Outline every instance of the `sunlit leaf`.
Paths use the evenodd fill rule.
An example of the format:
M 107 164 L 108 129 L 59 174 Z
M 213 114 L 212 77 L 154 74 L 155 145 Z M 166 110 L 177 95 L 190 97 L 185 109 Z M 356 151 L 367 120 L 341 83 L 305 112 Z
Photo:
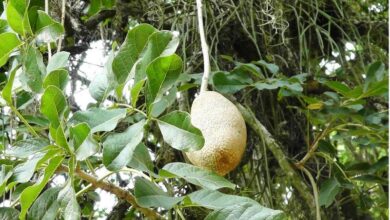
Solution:
M 0 33 L 0 40 L 1 44 L 0 49 L 0 67 L 4 65 L 7 61 L 11 52 L 20 45 L 21 45 L 21 41 L 18 38 L 16 34 L 8 32 L 4 33 Z
M 178 46 L 179 40 L 178 36 L 168 31 L 159 31 L 151 34 L 148 41 L 142 54 L 142 58 L 136 66 L 135 75 L 135 82 L 144 79 L 146 76 L 146 70 L 149 64 L 156 58 L 160 56 L 168 56 L 173 54 L 176 50 Z
M 143 80 L 141 80 L 136 83 L 131 89 L 131 103 L 133 107 L 136 107 L 137 102 L 141 91 L 146 81 L 145 79 Z
M 383 95 L 383 94 L 388 93 L 388 78 L 386 78 L 381 81 L 372 83 L 370 85 L 367 89 L 365 93 L 362 94 L 361 98 L 367 98 L 367 97 Z
M 126 115 L 126 109 L 108 109 L 96 108 L 92 108 L 85 111 L 80 111 L 76 112 L 70 120 L 71 123 L 76 124 L 84 122 L 86 122 L 91 129 L 92 134 L 93 133 L 101 131 L 110 131 L 114 129 L 119 121 L 119 120 L 123 119 Z
M 46 88 L 51 85 L 56 87 L 60 89 L 60 90 L 64 90 L 69 80 L 68 71 L 67 71 L 63 69 L 58 69 L 49 73 L 45 78 L 43 82 L 43 87 Z
M 47 139 L 39 138 L 28 138 L 30 139 L 26 139 L 15 142 L 13 147 L 9 150 L 7 151 L 7 155 L 14 156 L 20 158 L 25 158 L 37 152 L 43 151 L 45 147 L 49 145 L 49 141 Z
M 15 77 L 17 71 L 17 67 L 10 72 L 10 74 L 9 78 L 6 84 L 1 93 L 4 100 L 8 103 L 12 104 L 12 89 Z
M 46 116 L 55 128 L 59 127 L 60 121 L 67 106 L 67 103 L 64 95 L 62 91 L 58 88 L 54 86 L 50 85 L 46 89 L 43 95 L 42 94 L 41 105 L 41 113 Z
M 172 87 L 178 78 L 180 73 L 182 69 L 182 62 L 180 57 L 175 54 L 169 56 L 163 57 L 158 57 L 147 66 L 146 72 L 148 79 L 148 92 L 151 94 L 147 96 L 149 98 L 148 103 L 150 103 L 159 98 L 167 91 Z
M 346 85 L 340 82 L 334 81 L 328 81 L 324 84 L 326 85 L 333 90 L 343 95 L 344 96 L 346 96 L 351 89 Z
M 77 201 L 74 189 L 72 186 L 71 181 L 67 181 L 67 182 L 64 188 L 58 193 L 58 197 L 57 199 L 61 206 L 63 210 L 63 216 L 64 220 L 77 220 L 81 219 L 80 207 Z
M 133 66 L 139 58 L 147 43 L 150 35 L 156 31 L 156 29 L 150 25 L 146 24 L 140 24 L 129 31 L 125 40 L 120 49 L 118 53 L 115 57 L 112 63 L 112 68 L 117 80 L 119 84 L 125 83 L 125 82 L 128 77 Z
M 24 21 L 26 18 L 28 21 L 28 16 L 27 12 L 28 4 L 29 1 L 25 0 L 9 0 L 7 3 L 6 13 L 9 26 L 16 32 L 21 35 L 24 36 L 25 32 Z
M 170 106 L 174 103 L 176 99 L 176 95 L 177 91 L 176 87 L 172 87 L 166 94 L 153 102 L 149 107 L 149 114 L 153 117 L 158 117 Z
M 191 123 L 190 115 L 188 113 L 180 111 L 174 111 L 158 119 L 158 125 L 163 136 L 165 142 L 172 146 L 172 147 L 177 149 L 186 151 L 191 150 L 199 150 L 204 144 L 204 139 L 200 130 L 193 126 Z
M 39 161 L 42 159 L 43 155 L 44 154 L 40 154 L 33 156 L 34 157 L 28 159 L 25 163 L 20 164 L 14 168 L 14 173 L 12 178 L 11 181 L 22 183 L 29 181 L 30 179 L 33 175 L 35 171 L 35 168 Z
M 0 169 L 0 195 L 3 195 L 5 188 L 7 184 L 8 179 L 11 178 L 11 177 L 13 173 L 12 169 L 13 167 L 11 165 L 1 164 Z
M 62 69 L 66 67 L 67 67 L 68 61 L 70 54 L 69 52 L 61 51 L 59 52 L 54 54 L 49 61 L 47 67 L 47 72 L 49 73 L 53 71 L 58 69 Z
M 262 206 L 252 199 L 247 197 L 234 195 L 225 194 L 215 190 L 210 190 L 204 189 L 202 190 L 196 191 L 190 194 L 189 197 L 192 203 L 211 209 L 216 210 L 206 218 L 213 219 L 223 219 L 223 217 L 229 217 L 232 219 L 252 219 L 252 215 L 256 219 L 274 219 L 281 218 L 282 212 L 278 210 L 273 210 Z
M 383 79 L 385 71 L 385 65 L 381 62 L 377 61 L 369 65 L 367 72 L 365 81 L 364 86 L 364 91 L 367 91 L 368 88 L 371 83 L 374 82 L 380 81 Z

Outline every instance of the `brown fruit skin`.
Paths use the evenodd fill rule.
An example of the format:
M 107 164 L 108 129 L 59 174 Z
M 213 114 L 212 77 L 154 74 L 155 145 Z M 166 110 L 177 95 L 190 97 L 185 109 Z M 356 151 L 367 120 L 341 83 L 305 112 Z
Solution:
M 239 164 L 246 147 L 247 133 L 244 119 L 235 105 L 219 93 L 212 91 L 206 91 L 197 96 L 192 104 L 191 113 L 191 123 L 201 131 L 205 139 L 205 143 L 202 149 L 197 151 L 187 152 L 186 155 L 190 161 L 193 164 L 213 171 L 223 176 L 234 169 Z

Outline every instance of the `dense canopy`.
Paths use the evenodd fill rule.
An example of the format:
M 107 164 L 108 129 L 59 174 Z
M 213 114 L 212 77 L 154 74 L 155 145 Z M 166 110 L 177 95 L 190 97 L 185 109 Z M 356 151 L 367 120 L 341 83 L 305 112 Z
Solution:
M 191 124 L 190 114 L 191 104 L 199 92 L 203 70 L 203 60 L 195 0 L 45 0 L 1 0 L 0 13 L 0 219 L 145 219 L 329 219 L 388 219 L 388 2 L 383 0 L 217 0 L 203 1 L 203 17 L 211 64 L 211 72 L 208 88 L 222 94 L 234 103 L 245 120 L 248 135 L 246 149 L 239 166 L 224 177 L 205 169 L 190 164 L 184 152 L 198 150 L 205 144 L 201 131 Z

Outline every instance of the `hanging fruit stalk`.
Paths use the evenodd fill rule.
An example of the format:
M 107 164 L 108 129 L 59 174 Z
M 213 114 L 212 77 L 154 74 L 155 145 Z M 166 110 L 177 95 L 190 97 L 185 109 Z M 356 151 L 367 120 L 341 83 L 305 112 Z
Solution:
M 204 73 L 202 79 L 201 87 L 199 96 L 195 98 L 191 108 L 191 121 L 194 126 L 200 129 L 205 139 L 205 143 L 202 149 L 198 151 L 187 152 L 186 155 L 191 162 L 195 165 L 209 169 L 221 175 L 225 175 L 236 167 L 239 163 L 245 150 L 247 135 L 245 123 L 243 117 L 234 104 L 222 95 L 213 91 L 207 91 L 208 79 L 210 72 L 210 65 L 208 48 L 205 36 L 202 14 L 202 4 L 201 0 L 197 0 L 197 11 L 199 30 L 204 63 Z

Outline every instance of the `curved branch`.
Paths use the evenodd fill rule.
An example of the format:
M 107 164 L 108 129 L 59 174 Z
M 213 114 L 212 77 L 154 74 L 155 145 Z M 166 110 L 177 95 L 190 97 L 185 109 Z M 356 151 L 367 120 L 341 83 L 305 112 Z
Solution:
M 315 152 L 318 147 L 318 145 L 319 141 L 325 137 L 328 133 L 330 126 L 333 123 L 329 123 L 327 127 L 317 136 L 312 144 L 309 149 L 309 150 L 303 158 L 297 163 L 294 165 L 300 169 L 302 169 L 305 163 L 313 156 Z
M 96 14 L 91 17 L 85 22 L 85 26 L 89 29 L 93 29 L 101 22 L 108 18 L 114 17 L 116 13 L 116 10 L 101 10 Z
M 75 169 L 75 173 L 79 178 L 84 180 L 92 184 L 94 187 L 99 188 L 116 195 L 117 197 L 122 199 L 126 201 L 132 205 L 132 207 L 138 210 L 144 214 L 148 219 L 161 219 L 161 217 L 158 213 L 151 209 L 147 208 L 140 207 L 135 198 L 131 193 L 111 183 L 105 181 L 101 181 L 99 180 L 95 177 L 86 173 L 80 169 Z M 62 166 L 59 167 L 58 171 L 67 172 L 69 171 L 68 167 L 62 165 Z
M 316 220 L 321 220 L 320 210 L 319 199 L 318 192 L 318 188 L 316 183 L 313 177 L 309 171 L 304 167 L 302 167 L 302 170 L 308 177 L 313 189 L 314 199 L 315 199 L 316 211 Z
M 310 189 L 304 182 L 298 174 L 292 165 L 289 161 L 282 149 L 266 128 L 260 122 L 249 108 L 250 107 L 245 107 L 238 103 L 235 103 L 237 107 L 241 113 L 243 117 L 246 122 L 253 130 L 265 143 L 267 147 L 272 153 L 282 169 L 290 180 L 293 187 L 297 190 L 308 206 L 310 210 L 315 211 L 315 207 L 313 195 L 310 193 Z

